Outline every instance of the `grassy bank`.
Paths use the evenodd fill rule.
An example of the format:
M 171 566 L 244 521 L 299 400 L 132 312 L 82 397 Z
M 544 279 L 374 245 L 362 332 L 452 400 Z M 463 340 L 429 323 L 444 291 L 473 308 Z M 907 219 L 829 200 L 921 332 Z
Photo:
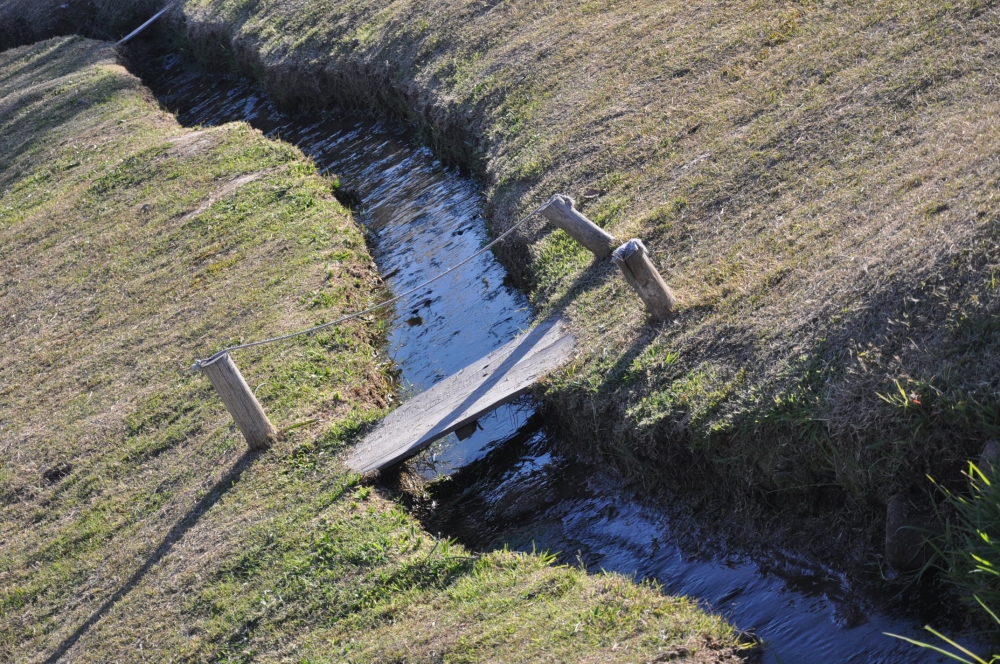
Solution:
M 583 349 L 576 363 L 550 381 L 546 395 L 554 419 L 574 448 L 599 455 L 654 483 L 712 485 L 711 491 L 819 519 L 833 541 L 878 545 L 886 500 L 894 491 L 927 489 L 926 473 L 946 482 L 959 481 L 964 462 L 998 431 L 997 241 L 1000 127 L 995 59 L 1000 47 L 1000 6 L 984 0 L 880 2 L 472 2 L 329 2 L 325 0 L 190 0 L 176 17 L 180 41 L 196 56 L 234 63 L 287 102 L 379 107 L 412 120 L 438 152 L 481 173 L 488 186 L 493 224 L 499 230 L 556 191 L 574 195 L 586 213 L 619 238 L 642 237 L 682 303 L 674 322 L 651 326 L 638 301 L 607 264 L 594 264 L 586 251 L 537 222 L 502 257 L 541 312 L 568 315 Z
M 57 2 L 30 0 L 0 0 L 0 51 L 16 46 L 33 43 L 57 35 L 69 35 L 80 34 L 107 40 L 118 40 L 147 19 L 165 4 L 162 0 L 69 0 Z
M 687 601 L 664 596 L 654 587 L 551 565 L 547 557 L 503 552 L 475 555 L 425 533 L 399 506 L 345 470 L 339 457 L 354 435 L 391 406 L 394 384 L 382 348 L 384 323 L 374 318 L 351 322 L 327 334 L 241 353 L 236 360 L 284 438 L 269 451 L 251 455 L 205 378 L 188 367 L 220 346 L 331 319 L 384 296 L 359 228 L 331 195 L 331 185 L 299 151 L 239 124 L 196 130 L 182 129 L 120 65 L 108 44 L 66 37 L 0 53 L 0 284 L 2 359 L 0 366 L 0 658 L 4 661 L 253 661 L 647 661 L 669 651 L 695 661 L 729 661 L 734 637 L 726 626 Z
M 682 303 L 676 320 L 650 326 L 637 300 L 608 265 L 593 264 L 586 252 L 538 222 L 500 256 L 542 313 L 558 311 L 570 319 L 583 349 L 577 362 L 550 382 L 546 395 L 553 421 L 576 451 L 599 455 L 651 483 L 705 485 L 752 508 L 770 504 L 814 519 L 839 542 L 878 544 L 886 498 L 897 491 L 927 490 L 926 475 L 958 483 L 963 463 L 998 433 L 996 224 L 1000 211 L 995 55 L 1000 47 L 1000 7 L 983 0 L 893 2 L 512 2 L 331 2 L 327 0 L 188 0 L 169 15 L 170 34 L 191 56 L 244 71 L 286 103 L 377 108 L 411 120 L 440 155 L 482 174 L 488 186 L 491 218 L 498 230 L 556 191 L 574 195 L 585 212 L 620 238 L 642 237 Z M 26 14 L 25 3 L 0 2 L 1 27 Z M 110 0 L 99 8 L 110 18 L 118 11 Z M 581 193 L 593 187 L 602 195 L 585 201 Z M 8 42 L 18 34 L 0 27 Z

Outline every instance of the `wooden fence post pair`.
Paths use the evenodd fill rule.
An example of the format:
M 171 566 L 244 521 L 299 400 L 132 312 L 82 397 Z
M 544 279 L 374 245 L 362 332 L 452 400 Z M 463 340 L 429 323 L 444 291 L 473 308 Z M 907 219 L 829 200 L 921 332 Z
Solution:
M 667 320 L 676 305 L 676 300 L 671 290 L 664 281 L 649 257 L 648 251 L 640 239 L 632 239 L 616 248 L 617 240 L 575 209 L 573 199 L 565 195 L 555 194 L 539 212 L 548 220 L 587 248 L 601 260 L 610 256 L 621 271 L 627 283 L 635 290 L 653 317 L 659 320 Z

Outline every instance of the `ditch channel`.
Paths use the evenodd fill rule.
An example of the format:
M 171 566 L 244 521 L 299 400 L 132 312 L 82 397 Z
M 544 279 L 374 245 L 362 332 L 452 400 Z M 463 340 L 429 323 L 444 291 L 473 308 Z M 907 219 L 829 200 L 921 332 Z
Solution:
M 452 434 L 409 463 L 423 478 L 448 477 L 430 484 L 430 497 L 418 511 L 427 529 L 481 551 L 497 547 L 558 552 L 563 562 L 659 582 L 665 593 L 691 596 L 760 642 L 751 659 L 788 664 L 822 662 L 902 663 L 948 661 L 884 634 L 890 632 L 924 640 L 923 624 L 959 628 L 946 609 L 954 603 L 934 587 L 872 589 L 831 566 L 795 552 L 780 549 L 740 551 L 661 498 L 652 500 L 627 487 L 609 471 L 557 453 L 535 404 L 528 396 L 481 419 L 479 430 L 461 442 Z M 280 108 L 248 80 L 202 69 L 167 48 L 145 42 L 128 47 L 129 66 L 184 126 L 209 126 L 243 120 L 268 135 L 298 145 L 323 172 L 340 178 L 341 198 L 349 201 L 369 238 L 372 254 L 389 290 L 402 293 L 471 255 L 489 241 L 480 184 L 443 165 L 405 129 L 388 121 L 332 112 L 298 112 Z M 388 338 L 389 353 L 399 369 L 405 394 L 421 391 L 514 338 L 532 323 L 533 313 L 525 296 L 508 285 L 504 268 L 488 252 L 396 305 Z

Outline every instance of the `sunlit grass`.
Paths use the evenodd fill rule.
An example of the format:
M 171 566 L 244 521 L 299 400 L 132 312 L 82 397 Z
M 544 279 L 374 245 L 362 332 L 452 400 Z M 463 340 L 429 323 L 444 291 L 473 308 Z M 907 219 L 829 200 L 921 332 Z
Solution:
M 575 196 L 583 211 L 620 238 L 642 237 L 681 302 L 675 322 L 653 327 L 635 296 L 608 266 L 597 265 L 538 224 L 499 256 L 542 313 L 569 317 L 581 351 L 575 363 L 548 383 L 549 409 L 578 451 L 644 460 L 626 468 L 650 481 L 685 482 L 747 502 L 787 493 L 792 504 L 821 506 L 855 540 L 879 541 L 878 516 L 890 494 L 924 484 L 924 472 L 951 473 L 996 430 L 998 339 L 989 323 L 1000 304 L 993 267 L 999 257 L 993 236 L 1000 208 L 992 189 L 1000 170 L 992 156 L 1000 140 L 992 53 L 997 43 L 997 7 L 974 0 L 947 3 L 685 3 L 674 0 L 579 3 L 503 3 L 485 8 L 466 0 L 370 3 L 305 0 L 258 4 L 217 0 L 187 1 L 183 41 L 194 53 L 211 54 L 221 28 L 230 41 L 254 47 L 230 59 L 282 98 L 378 108 L 411 120 L 439 155 L 482 174 L 498 230 L 557 191 Z M 896 382 L 942 407 L 909 408 L 878 398 L 895 392 Z M 302 71 L 341 71 L 340 85 L 319 89 Z M 678 358 L 667 368 L 642 353 L 647 344 L 669 348 Z M 686 464 L 692 445 L 700 451 L 699 474 Z

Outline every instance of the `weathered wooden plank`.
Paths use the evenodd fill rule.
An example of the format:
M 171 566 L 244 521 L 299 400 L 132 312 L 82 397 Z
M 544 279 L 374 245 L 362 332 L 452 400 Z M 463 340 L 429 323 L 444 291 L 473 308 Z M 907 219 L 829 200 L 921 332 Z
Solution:
M 576 342 L 559 319 L 539 326 L 471 364 L 409 400 L 387 416 L 356 448 L 347 463 L 352 470 L 363 472 L 385 468 L 419 452 L 436 440 L 476 420 L 483 415 L 526 393 L 538 379 L 567 360 Z

